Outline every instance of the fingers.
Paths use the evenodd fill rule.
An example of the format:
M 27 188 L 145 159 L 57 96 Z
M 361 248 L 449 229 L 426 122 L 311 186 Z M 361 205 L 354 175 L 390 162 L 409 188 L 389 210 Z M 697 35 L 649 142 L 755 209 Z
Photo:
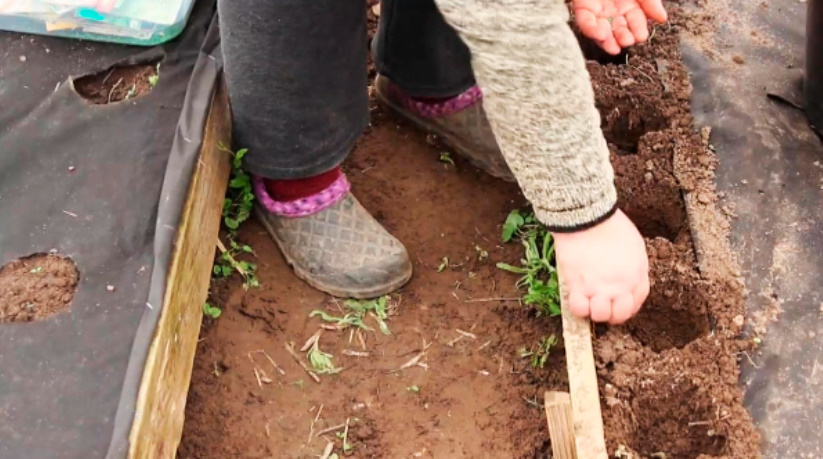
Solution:
M 595 13 L 587 9 L 577 9 L 575 12 L 575 20 L 582 33 L 586 36 L 597 42 L 601 42 L 607 39 L 611 33 L 611 29 L 608 25 L 607 20 L 604 28 L 602 18 L 599 18 Z
M 649 278 L 647 273 L 643 273 L 640 281 L 633 292 L 632 294 L 634 305 L 632 316 L 638 313 L 649 294 L 650 288 Z
M 649 35 L 646 16 L 640 8 L 635 8 L 625 13 L 625 19 L 627 22 L 629 31 L 631 32 L 637 42 L 644 42 L 648 39 Z
M 609 322 L 614 325 L 618 325 L 625 322 L 634 315 L 634 299 L 632 294 L 625 294 L 613 299 L 611 307 L 611 316 Z
M 571 292 L 568 299 L 569 303 L 569 309 L 571 313 L 578 317 L 588 317 L 590 313 L 590 307 L 589 298 L 582 294 L 578 292 Z
M 612 20 L 612 30 L 614 37 L 619 45 L 624 48 L 630 47 L 636 43 L 635 37 L 629 29 L 626 17 L 622 16 L 618 16 Z
M 601 294 L 590 299 L 590 316 L 592 321 L 599 322 L 606 322 L 610 320 L 612 312 L 612 302 L 610 296 Z
M 619 55 L 622 50 L 620 46 L 617 42 L 614 36 L 610 33 L 608 38 L 602 42 L 598 42 L 598 45 L 606 52 L 612 55 Z
M 662 4 L 662 0 L 639 0 L 639 3 L 645 14 L 649 18 L 660 23 L 665 23 L 667 20 L 667 14 Z

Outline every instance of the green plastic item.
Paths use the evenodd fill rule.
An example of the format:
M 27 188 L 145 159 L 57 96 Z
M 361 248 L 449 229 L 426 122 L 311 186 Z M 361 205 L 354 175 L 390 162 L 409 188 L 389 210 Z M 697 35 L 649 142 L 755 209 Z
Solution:
M 194 4 L 194 0 L 6 0 L 0 2 L 0 30 L 42 35 L 55 36 L 142 46 L 151 46 L 166 42 L 178 36 L 184 29 Z

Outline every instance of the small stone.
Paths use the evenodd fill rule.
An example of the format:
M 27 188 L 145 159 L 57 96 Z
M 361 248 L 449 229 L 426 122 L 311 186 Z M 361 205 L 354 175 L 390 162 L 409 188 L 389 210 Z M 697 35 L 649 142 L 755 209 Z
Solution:
M 377 3 L 371 7 L 371 9 L 374 15 L 378 17 L 380 16 L 381 12 L 381 7 L 380 3 Z
M 651 172 L 647 172 L 644 174 L 644 178 L 647 183 L 649 183 L 653 182 L 654 178 L 653 174 Z
M 655 168 L 654 162 L 651 160 L 647 160 L 645 164 L 645 167 L 647 171 L 653 171 Z
M 107 285 L 106 290 L 107 288 L 107 291 L 111 292 L 115 291 L 115 286 L 111 285 Z
M 736 326 L 741 327 L 744 325 L 744 321 L 745 321 L 744 317 L 742 315 L 738 315 L 733 318 L 733 322 Z
M 703 204 L 708 204 L 711 202 L 711 198 L 708 194 L 704 193 L 700 193 L 698 197 L 698 201 Z
M 748 184 L 748 180 L 744 179 L 739 182 L 744 185 Z
M 21 62 L 25 62 L 27 61 L 27 57 L 25 55 L 21 55 L 19 58 L 19 59 Z
M 68 169 L 69 172 L 74 172 L 76 169 L 76 167 L 74 166 L 69 166 Z

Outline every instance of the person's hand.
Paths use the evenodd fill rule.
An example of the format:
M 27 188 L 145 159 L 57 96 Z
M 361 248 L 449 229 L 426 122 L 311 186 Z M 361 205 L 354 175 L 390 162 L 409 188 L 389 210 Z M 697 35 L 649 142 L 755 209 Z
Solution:
M 622 49 L 644 41 L 649 38 L 648 19 L 663 23 L 667 21 L 667 14 L 662 4 L 662 0 L 573 0 L 573 9 L 576 23 L 582 33 L 596 42 L 602 49 L 613 55 L 619 54 Z
M 611 218 L 589 229 L 573 233 L 554 233 L 557 265 L 562 274 L 570 312 L 580 317 L 588 317 L 597 322 L 623 323 L 638 312 L 649 292 L 648 261 L 644 240 L 634 225 L 619 209 Z

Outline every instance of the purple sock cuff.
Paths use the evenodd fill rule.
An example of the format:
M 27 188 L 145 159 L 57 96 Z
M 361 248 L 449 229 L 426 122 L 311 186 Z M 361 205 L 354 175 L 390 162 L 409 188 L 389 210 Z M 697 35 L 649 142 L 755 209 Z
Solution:
M 395 97 L 399 98 L 405 106 L 419 116 L 426 118 L 435 118 L 444 117 L 461 111 L 477 103 L 482 100 L 482 93 L 479 87 L 475 85 L 457 96 L 441 102 L 431 103 L 414 99 L 405 94 L 396 86 L 392 85 L 390 90 L 395 91 Z
M 350 190 L 350 184 L 345 175 L 341 173 L 339 177 L 327 188 L 319 192 L 307 197 L 291 201 L 276 201 L 271 197 L 266 189 L 264 181 L 261 177 L 255 176 L 252 177 L 253 185 L 257 199 L 266 210 L 276 215 L 293 218 L 309 216 L 317 213 L 335 204 L 345 197 Z

